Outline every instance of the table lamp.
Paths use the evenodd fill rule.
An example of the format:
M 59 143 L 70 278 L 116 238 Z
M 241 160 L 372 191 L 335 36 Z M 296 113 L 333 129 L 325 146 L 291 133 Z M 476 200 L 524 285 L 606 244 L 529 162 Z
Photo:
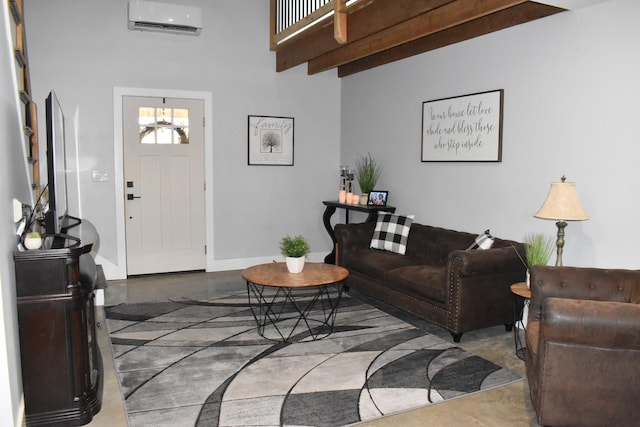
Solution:
M 557 252 L 556 266 L 562 266 L 562 255 L 564 244 L 564 229 L 567 225 L 566 221 L 577 221 L 590 219 L 581 205 L 577 194 L 575 182 L 565 182 L 567 178 L 563 175 L 560 182 L 553 182 L 547 197 L 542 206 L 533 217 L 544 219 L 557 220 L 556 225 L 558 229 L 556 242 Z

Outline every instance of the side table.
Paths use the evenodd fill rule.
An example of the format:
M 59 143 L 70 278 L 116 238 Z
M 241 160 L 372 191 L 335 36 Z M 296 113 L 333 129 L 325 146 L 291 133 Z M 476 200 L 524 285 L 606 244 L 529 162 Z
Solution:
M 514 304 L 513 308 L 514 314 L 514 340 L 516 356 L 522 360 L 524 360 L 525 348 L 522 340 L 520 337 L 520 329 L 526 332 L 526 325 L 523 321 L 524 310 L 528 309 L 528 302 L 531 297 L 531 291 L 525 282 L 521 282 L 511 285 L 511 290 L 514 295 Z M 519 309 L 521 300 L 523 302 L 521 310 L 520 307 Z
M 349 223 L 349 215 L 350 211 L 355 211 L 369 213 L 365 222 L 371 222 L 376 220 L 378 211 L 394 213 L 396 208 L 392 206 L 379 206 L 357 205 L 352 205 L 341 203 L 337 201 L 323 201 L 323 203 L 326 207 L 323 216 L 323 221 L 325 228 L 332 240 L 333 244 L 332 252 L 325 257 L 324 262 L 328 264 L 335 264 L 336 250 L 335 246 L 336 242 L 335 233 L 330 221 L 337 208 L 345 209 L 346 213 L 345 219 L 347 224 Z

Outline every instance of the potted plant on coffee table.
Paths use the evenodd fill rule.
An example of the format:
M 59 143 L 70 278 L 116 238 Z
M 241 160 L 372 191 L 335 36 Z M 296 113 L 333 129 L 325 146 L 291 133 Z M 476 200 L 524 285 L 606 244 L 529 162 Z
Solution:
M 309 251 L 309 245 L 305 238 L 300 235 L 293 237 L 287 236 L 283 237 L 280 243 L 281 252 L 285 257 L 286 264 L 289 272 L 292 273 L 300 273 L 303 269 L 306 256 Z
M 356 176 L 362 193 L 360 201 L 361 205 L 366 205 L 367 203 L 369 193 L 374 189 L 381 172 L 381 168 L 371 154 L 369 153 L 365 156 L 361 156 L 356 162 Z

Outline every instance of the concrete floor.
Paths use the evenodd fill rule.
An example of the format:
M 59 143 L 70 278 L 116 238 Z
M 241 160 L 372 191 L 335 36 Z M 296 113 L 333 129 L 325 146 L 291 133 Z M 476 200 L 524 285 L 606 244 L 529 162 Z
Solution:
M 358 425 L 375 427 L 420 426 L 505 426 L 539 427 L 530 401 L 528 383 L 524 380 L 515 383 L 464 397 L 368 422 Z M 162 300 L 185 297 L 192 298 L 211 298 L 218 292 L 229 290 L 245 290 L 245 285 L 238 271 L 211 273 L 190 273 L 147 276 L 119 281 L 109 281 L 105 294 L 105 305 Z M 98 309 L 98 339 L 105 367 L 103 401 L 101 410 L 88 425 L 94 427 L 118 427 L 127 425 L 123 401 L 114 367 L 110 345 L 103 317 L 103 309 Z M 525 376 L 524 362 L 515 356 L 513 334 L 500 326 L 464 334 L 458 346 L 508 369 Z M 405 320 L 424 328 L 448 341 L 452 341 L 450 334 L 410 315 L 394 312 Z M 388 307 L 378 305 L 381 309 L 393 310 Z

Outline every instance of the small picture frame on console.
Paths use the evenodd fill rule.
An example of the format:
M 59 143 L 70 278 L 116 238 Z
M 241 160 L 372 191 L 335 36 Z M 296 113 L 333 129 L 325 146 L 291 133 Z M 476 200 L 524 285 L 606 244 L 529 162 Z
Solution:
M 386 206 L 387 203 L 388 191 L 373 190 L 369 193 L 369 197 L 367 201 L 367 206 Z

